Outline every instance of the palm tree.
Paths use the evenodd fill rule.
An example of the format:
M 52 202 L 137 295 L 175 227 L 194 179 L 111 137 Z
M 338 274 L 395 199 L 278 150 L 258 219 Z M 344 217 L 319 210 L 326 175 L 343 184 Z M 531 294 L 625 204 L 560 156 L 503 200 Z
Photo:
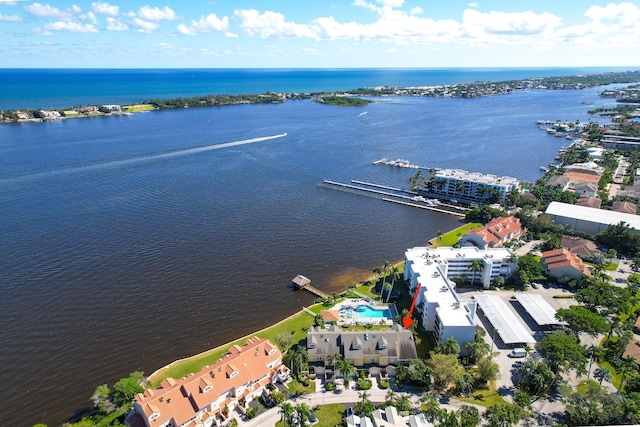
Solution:
M 345 388 L 347 388 L 349 384 L 349 380 L 350 376 L 355 370 L 355 368 L 351 362 L 347 359 L 343 359 L 340 363 L 340 371 L 342 372 L 344 379 L 344 384 Z
M 496 334 L 498 333 L 498 329 L 494 327 L 492 330 L 493 337 L 492 338 L 491 353 L 493 356 L 493 352 L 495 340 Z
M 484 266 L 482 262 L 478 259 L 474 259 L 468 269 L 472 271 L 473 272 L 472 279 L 472 287 L 475 281 L 475 274 L 484 270 Z
M 385 302 L 388 303 L 391 292 L 393 289 L 394 284 L 396 280 L 400 277 L 400 267 L 396 265 L 393 265 L 390 270 L 392 278 L 391 288 L 387 294 L 387 298 Z
M 620 384 L 618 388 L 618 392 L 620 392 L 624 384 L 626 374 L 628 369 L 633 367 L 633 366 L 636 362 L 634 357 L 630 355 L 624 358 L 623 359 L 623 370 L 620 382 Z
M 302 403 L 300 404 L 295 406 L 295 411 L 297 415 L 297 419 L 298 425 L 302 426 L 306 425 L 306 423 L 311 417 L 311 410 L 307 404 L 306 403 Z
M 590 358 L 587 380 L 589 380 L 590 375 L 593 362 L 604 354 L 604 349 L 601 347 L 594 344 L 592 344 L 587 350 L 587 354 Z
M 391 267 L 391 265 L 389 261 L 388 260 L 380 267 L 381 273 L 383 276 L 383 282 L 381 287 L 380 296 L 380 304 L 382 301 L 382 299 L 384 288 L 386 284 L 386 279 L 388 274 Z
M 603 367 L 599 367 L 595 369 L 594 374 L 594 378 L 598 379 L 601 386 L 603 380 L 611 381 L 612 376 L 611 372 L 607 369 Z
M 396 397 L 396 393 L 391 389 L 389 389 L 386 394 L 385 398 L 385 402 L 391 405 L 394 402 Z
M 525 346 L 523 347 L 525 351 L 525 364 L 530 353 L 533 349 L 529 344 L 525 344 Z
M 337 367 L 337 365 L 341 363 L 343 359 L 340 353 L 335 353 L 331 355 L 330 355 L 328 359 L 329 363 L 333 365 L 334 371 L 334 375 L 335 375 Z
M 288 402 L 284 401 L 280 406 L 281 406 L 280 412 L 281 416 L 281 420 L 283 420 L 285 426 L 292 426 L 293 424 L 293 420 L 294 408 L 292 404 Z

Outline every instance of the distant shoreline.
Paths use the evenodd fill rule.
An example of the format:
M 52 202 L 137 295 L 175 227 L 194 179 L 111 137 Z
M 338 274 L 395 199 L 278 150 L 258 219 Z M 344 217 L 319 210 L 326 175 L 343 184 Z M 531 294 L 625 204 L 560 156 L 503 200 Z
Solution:
M 473 98 L 508 94 L 515 91 L 530 89 L 557 90 L 570 90 L 583 89 L 612 84 L 630 84 L 640 82 L 640 70 L 632 71 L 553 77 L 542 77 L 493 82 L 489 81 L 478 81 L 471 83 L 404 87 L 390 86 L 380 86 L 368 88 L 361 88 L 344 91 L 331 91 L 300 93 L 281 93 L 271 92 L 255 94 L 229 95 L 225 94 L 161 99 L 149 99 L 135 104 L 113 105 L 94 105 L 57 109 L 48 109 L 21 110 L 5 109 L 0 116 L 0 123 L 40 122 L 73 118 L 124 115 L 146 111 L 223 106 L 229 105 L 282 103 L 288 100 L 333 98 L 367 96 L 371 97 L 392 96 L 411 96 L 434 97 Z M 348 105 L 344 102 L 339 105 Z

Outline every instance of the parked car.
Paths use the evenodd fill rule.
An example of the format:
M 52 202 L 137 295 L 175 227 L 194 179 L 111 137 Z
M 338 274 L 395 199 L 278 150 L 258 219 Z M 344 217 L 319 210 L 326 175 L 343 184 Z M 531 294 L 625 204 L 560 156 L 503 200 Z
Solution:
M 540 284 L 533 282 L 532 281 L 531 286 L 532 288 L 537 289 L 540 287 Z
M 514 348 L 508 355 L 509 357 L 516 358 L 525 357 L 526 355 L 526 350 L 523 348 Z

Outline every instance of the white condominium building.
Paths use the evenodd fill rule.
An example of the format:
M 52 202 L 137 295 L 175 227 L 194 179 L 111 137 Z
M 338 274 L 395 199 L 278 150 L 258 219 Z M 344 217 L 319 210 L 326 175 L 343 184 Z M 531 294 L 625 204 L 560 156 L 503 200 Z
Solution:
M 431 188 L 432 193 L 444 197 L 470 203 L 488 204 L 499 202 L 504 202 L 507 195 L 511 191 L 519 189 L 520 183 L 516 178 L 471 172 L 457 169 L 441 169 L 435 173 Z
M 461 345 L 461 354 L 466 354 L 464 343 L 474 340 L 475 330 L 476 300 L 465 301 L 460 299 L 454 288 L 453 278 L 459 278 L 464 275 L 477 283 L 482 283 L 485 288 L 498 276 L 508 277 L 515 271 L 517 263 L 512 258 L 512 251 L 506 248 L 488 249 L 483 250 L 473 247 L 452 248 L 448 247 L 434 248 L 418 247 L 406 250 L 404 276 L 413 295 L 420 284 L 419 294 L 416 301 L 416 308 L 421 314 L 423 328 L 434 333 L 437 343 L 442 343 L 452 336 Z

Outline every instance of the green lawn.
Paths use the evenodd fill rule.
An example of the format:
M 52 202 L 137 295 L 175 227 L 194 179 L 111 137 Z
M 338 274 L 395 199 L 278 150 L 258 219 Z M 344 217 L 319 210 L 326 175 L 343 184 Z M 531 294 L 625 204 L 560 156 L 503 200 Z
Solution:
M 213 349 L 190 358 L 175 362 L 171 366 L 159 370 L 153 378 L 149 378 L 150 388 L 157 388 L 165 378 L 170 378 L 179 379 L 191 373 L 199 372 L 204 366 L 213 364 L 223 356 L 232 345 L 241 345 L 249 338 L 256 335 L 260 338 L 265 338 L 273 342 L 275 337 L 278 333 L 287 332 L 293 334 L 293 341 L 296 342 L 306 337 L 306 330 L 313 325 L 314 317 L 306 312 L 300 312 L 290 318 L 271 327 L 254 334 L 251 334 L 226 345 Z
M 476 229 L 483 228 L 485 225 L 478 223 L 467 223 L 455 229 L 443 234 L 440 238 L 435 237 L 429 242 L 432 242 L 432 247 L 447 247 L 455 245 L 459 241 L 460 237 L 469 231 Z
M 488 390 L 478 390 L 473 392 L 471 398 L 459 397 L 455 397 L 458 399 L 470 403 L 481 405 L 487 407 L 495 404 L 502 403 L 507 403 L 497 391 L 496 391 L 494 382 L 490 382 Z
M 155 106 L 148 104 L 142 104 L 138 105 L 127 105 L 122 107 L 122 110 L 126 112 L 135 112 L 148 111 L 155 110 Z
M 338 403 L 334 404 L 329 404 L 321 406 L 314 410 L 315 413 L 318 419 L 318 423 L 313 426 L 320 427 L 334 427 L 340 424 L 341 420 L 345 415 L 345 407 L 343 403 Z M 277 427 L 284 427 L 284 422 L 281 420 L 274 425 Z

